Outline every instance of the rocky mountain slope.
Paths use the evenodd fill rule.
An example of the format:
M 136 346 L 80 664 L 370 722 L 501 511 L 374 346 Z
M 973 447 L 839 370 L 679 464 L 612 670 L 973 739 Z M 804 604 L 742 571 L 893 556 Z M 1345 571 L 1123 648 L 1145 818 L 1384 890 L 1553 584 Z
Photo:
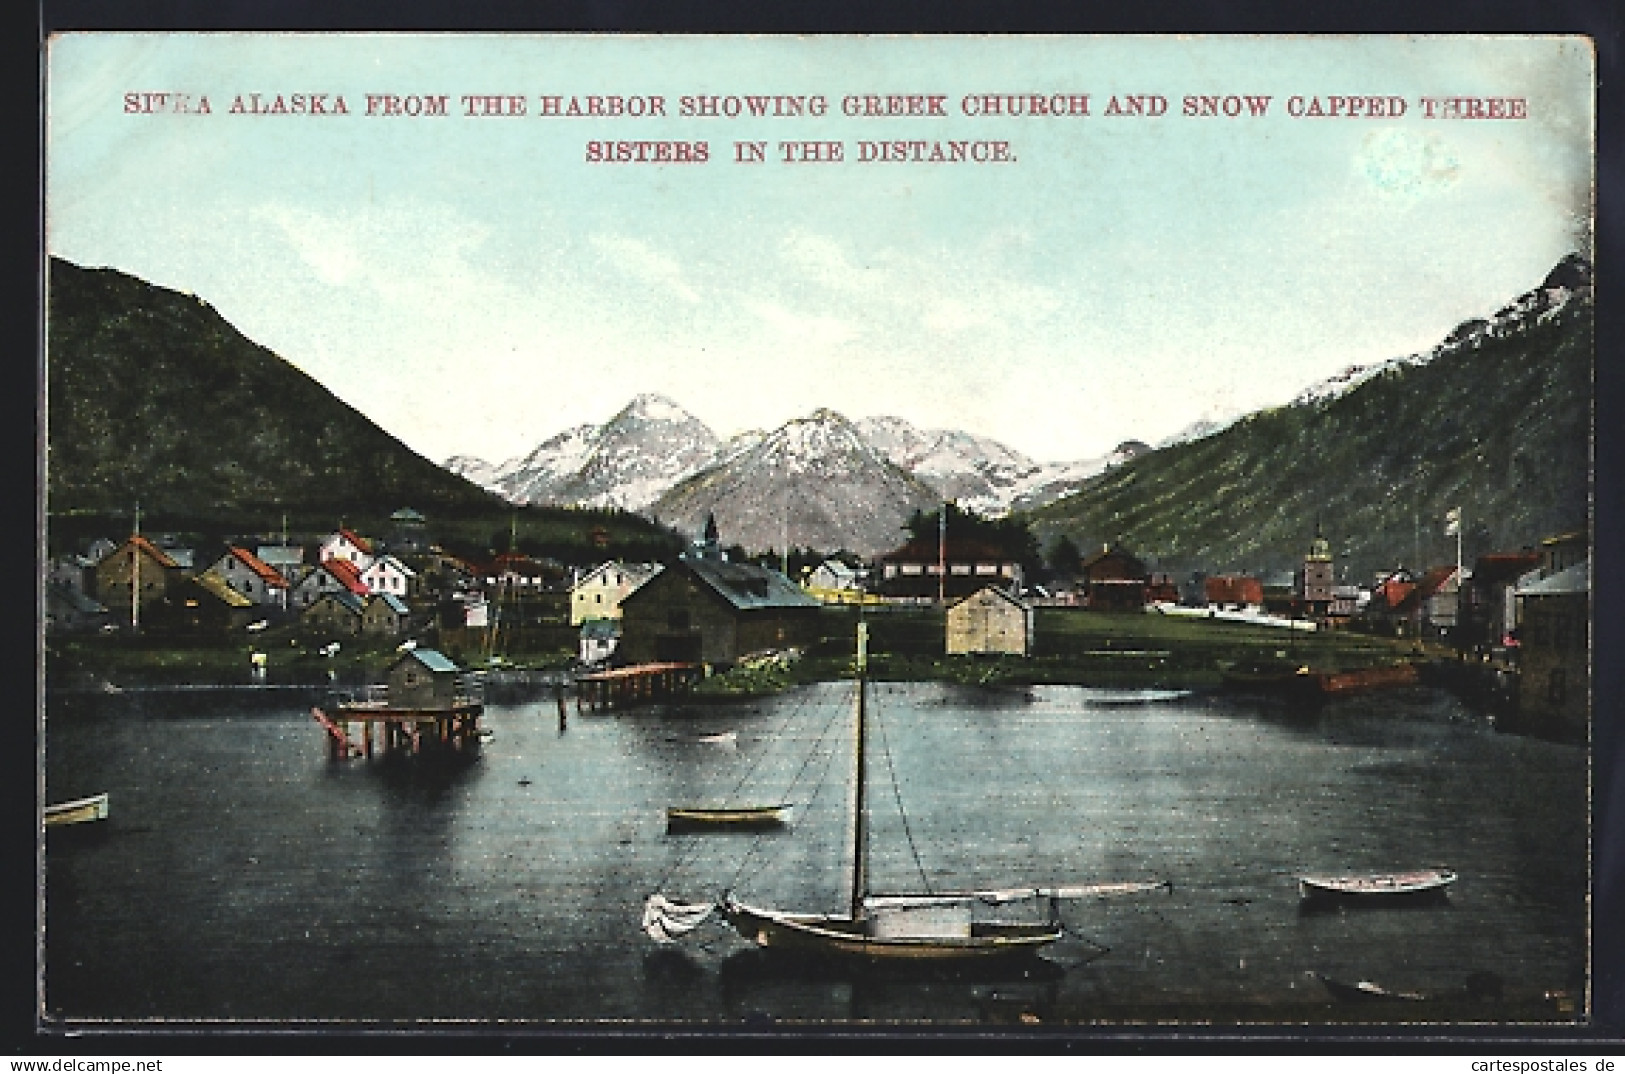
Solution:
M 915 509 L 930 509 L 940 499 L 935 488 L 895 465 L 867 443 L 857 426 L 833 411 L 826 409 L 790 422 L 718 464 L 689 477 L 655 502 L 649 510 L 663 522 L 685 532 L 699 533 L 708 515 L 715 515 L 723 544 L 738 544 L 749 550 L 784 549 L 789 546 L 872 555 L 901 545 L 903 524 Z
M 1422 566 L 1453 561 L 1456 541 L 1442 530 L 1444 512 L 1459 506 L 1464 514 L 1464 554 L 1518 548 L 1550 534 L 1585 527 L 1588 518 L 1593 310 L 1590 265 L 1576 256 L 1563 260 L 1542 283 L 1490 315 L 1464 322 L 1429 352 L 1351 370 L 1302 394 L 1295 403 L 1248 416 L 1209 436 L 1145 454 L 1091 480 L 1081 492 L 1031 512 L 1030 518 L 1045 544 L 1064 533 L 1086 550 L 1117 540 L 1169 569 L 1278 571 L 1296 565 L 1319 525 L 1339 555 L 1339 569 L 1357 580 L 1397 563 Z
M 464 517 L 502 510 L 501 500 L 412 451 L 288 362 L 244 337 L 204 301 L 107 268 L 88 269 L 54 257 L 48 267 L 46 399 L 47 505 L 54 518 L 74 513 L 127 515 L 138 498 L 147 512 L 200 518 L 270 518 L 291 510 L 341 517 L 383 516 L 405 504 L 441 517 Z
M 663 396 L 641 394 L 603 425 L 582 424 L 553 436 L 525 456 L 494 466 L 467 455 L 447 460 L 447 468 L 480 483 L 514 503 L 607 507 L 641 511 L 683 478 L 714 462 L 723 445 L 706 425 Z

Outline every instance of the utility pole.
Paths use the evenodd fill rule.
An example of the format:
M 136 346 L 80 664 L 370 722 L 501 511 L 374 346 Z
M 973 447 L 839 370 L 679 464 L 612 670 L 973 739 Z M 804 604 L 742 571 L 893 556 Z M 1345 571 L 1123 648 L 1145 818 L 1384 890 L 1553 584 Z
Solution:
M 948 504 L 944 500 L 939 513 L 939 547 L 938 570 L 938 606 L 945 604 L 946 552 L 946 537 Z
M 131 588 L 131 624 L 132 632 L 139 631 L 140 580 L 140 570 L 141 550 L 139 541 L 135 539 L 140 537 L 140 507 L 138 499 L 135 504 L 133 527 L 134 532 L 131 543 L 132 561 Z

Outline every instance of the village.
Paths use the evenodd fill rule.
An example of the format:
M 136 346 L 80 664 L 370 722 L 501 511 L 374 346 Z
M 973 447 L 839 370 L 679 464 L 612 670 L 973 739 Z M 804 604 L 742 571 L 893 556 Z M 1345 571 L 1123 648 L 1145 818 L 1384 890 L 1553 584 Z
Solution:
M 1035 580 L 1016 557 L 987 542 L 943 534 L 936 540 L 915 538 L 869 561 L 833 556 L 795 571 L 724 551 L 714 519 L 686 551 L 664 563 L 614 560 L 576 566 L 512 550 L 476 562 L 451 554 L 432 541 L 427 518 L 402 507 L 371 537 L 343 526 L 296 541 L 283 534 L 250 536 L 213 548 L 187 547 L 172 534 L 134 532 L 121 543 L 102 537 L 48 562 L 43 623 L 47 636 L 115 646 L 132 642 L 220 650 L 230 681 L 278 682 L 315 668 L 332 683 L 352 660 L 422 645 L 479 670 L 551 667 L 576 674 L 637 665 L 694 665 L 710 673 L 759 662 L 763 656 L 847 645 L 844 613 L 912 618 L 917 651 L 948 659 L 1022 659 L 1065 650 L 1069 624 L 1093 618 L 1126 637 L 1123 615 L 1275 631 L 1283 638 L 1341 636 L 1388 640 L 1417 654 L 1435 679 L 1521 726 L 1565 737 L 1583 736 L 1589 708 L 1589 552 L 1585 533 L 1551 535 L 1534 546 L 1420 570 L 1397 568 L 1362 583 L 1339 575 L 1328 540 L 1314 534 L 1296 571 L 1176 575 L 1151 568 L 1128 547 L 1111 543 Z M 193 673 L 206 678 L 223 672 L 199 666 Z

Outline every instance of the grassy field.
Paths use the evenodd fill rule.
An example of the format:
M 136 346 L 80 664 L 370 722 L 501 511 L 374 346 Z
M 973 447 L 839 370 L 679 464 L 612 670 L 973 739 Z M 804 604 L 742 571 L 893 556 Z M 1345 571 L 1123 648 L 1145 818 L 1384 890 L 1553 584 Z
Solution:
M 1347 632 L 1308 634 L 1213 620 L 1047 608 L 1036 611 L 1034 656 L 1028 657 L 945 656 L 943 614 L 935 609 L 911 608 L 865 612 L 870 632 L 870 674 L 877 679 L 1002 684 L 1068 683 L 1101 686 L 1201 688 L 1217 685 L 1222 663 L 1283 656 L 1319 668 L 1342 669 L 1371 666 L 1417 655 L 1416 643 Z M 47 681 L 54 686 L 140 685 L 250 682 L 250 653 L 267 653 L 267 683 L 320 683 L 330 678 L 343 683 L 372 682 L 397 653 L 394 640 L 346 638 L 332 657 L 321 651 L 328 639 L 281 627 L 247 639 L 190 642 L 152 637 L 105 636 L 48 640 L 46 656 Z M 790 667 L 743 668 L 709 683 L 705 691 L 725 697 L 775 692 L 791 683 L 851 676 L 858 613 L 852 608 L 826 608 L 819 642 Z M 530 628 L 500 646 L 505 664 L 524 668 L 567 667 L 575 657 L 574 629 L 563 626 Z M 482 666 L 487 656 L 475 636 L 448 636 L 432 641 L 465 666 Z
M 945 655 L 943 614 L 935 609 L 909 608 L 864 613 L 869 626 L 870 673 L 873 678 L 897 681 L 950 681 L 987 685 L 1058 683 L 1105 686 L 1201 689 L 1217 685 L 1222 664 L 1268 658 L 1292 659 L 1319 669 L 1351 669 L 1385 664 L 1419 655 L 1415 641 L 1375 637 L 1351 631 L 1312 634 L 1224 621 L 1145 614 L 1105 613 L 1063 608 L 1040 608 L 1035 617 L 1035 652 L 1031 657 Z M 858 614 L 852 609 L 827 609 L 822 641 L 789 674 L 799 682 L 850 676 Z

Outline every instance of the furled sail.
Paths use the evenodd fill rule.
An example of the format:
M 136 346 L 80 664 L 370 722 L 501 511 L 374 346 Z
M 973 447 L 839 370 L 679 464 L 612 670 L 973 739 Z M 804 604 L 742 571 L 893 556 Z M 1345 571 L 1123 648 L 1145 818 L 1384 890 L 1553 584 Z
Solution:
M 658 943 L 670 943 L 693 930 L 706 921 L 717 908 L 715 903 L 689 904 L 675 902 L 656 892 L 646 900 L 642 921 L 643 930 Z
M 1145 893 L 1166 888 L 1171 891 L 1173 886 L 1169 880 L 1152 881 L 1110 882 L 1089 884 L 1045 887 L 1026 887 L 976 891 L 974 896 L 990 906 L 1033 898 L 1086 898 Z

